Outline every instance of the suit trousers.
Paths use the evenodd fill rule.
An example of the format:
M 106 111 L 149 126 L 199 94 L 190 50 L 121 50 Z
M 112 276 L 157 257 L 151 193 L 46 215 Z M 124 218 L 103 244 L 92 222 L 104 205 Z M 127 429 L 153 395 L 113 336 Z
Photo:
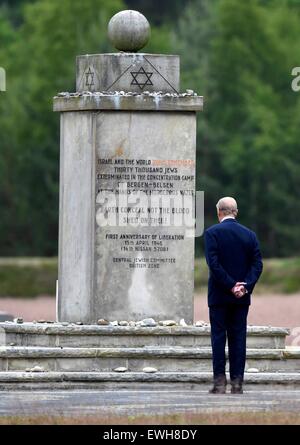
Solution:
M 209 312 L 211 328 L 211 338 L 213 357 L 213 368 L 214 378 L 225 375 L 226 362 L 225 349 L 227 335 L 230 378 L 232 380 L 239 379 L 243 381 L 246 357 L 246 345 L 247 323 L 247 317 L 249 309 L 249 305 L 239 304 L 229 304 L 225 305 L 214 305 L 209 307 Z

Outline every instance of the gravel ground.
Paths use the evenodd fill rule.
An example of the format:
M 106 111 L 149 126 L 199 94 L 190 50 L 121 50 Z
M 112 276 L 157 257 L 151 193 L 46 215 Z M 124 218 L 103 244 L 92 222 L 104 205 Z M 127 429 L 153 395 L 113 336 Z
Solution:
M 56 303 L 54 297 L 45 296 L 41 296 L 36 298 L 0 298 L 0 311 L 9 313 L 17 317 L 23 317 L 24 321 L 30 321 L 42 319 L 49 320 L 56 320 Z
M 188 391 L 173 390 L 159 391 L 154 389 L 134 391 L 130 390 L 109 391 L 85 390 L 62 390 L 8 391 L 2 391 L 0 401 L 0 416 L 28 416 L 32 415 L 63 416 L 79 416 L 96 415 L 108 418 L 115 416 L 139 416 L 144 415 L 153 416 L 184 413 L 184 415 L 202 413 L 225 413 L 249 413 L 253 412 L 260 413 L 299 413 L 300 405 L 300 390 L 270 391 L 245 391 L 243 395 L 211 395 L 204 391 L 195 389 Z
M 296 346 L 300 346 L 300 294 L 286 295 L 280 295 L 265 295 L 253 296 L 248 319 L 248 324 L 259 325 L 269 325 L 287 327 L 292 328 L 292 335 L 287 339 L 287 343 Z M 56 309 L 55 298 L 47 296 L 42 296 L 34 299 L 4 298 L 0 298 L 0 311 L 8 312 L 14 315 L 23 317 L 25 322 L 40 319 L 55 320 L 56 316 Z M 197 295 L 195 299 L 195 320 L 203 320 L 208 321 L 208 311 L 206 297 L 205 295 Z

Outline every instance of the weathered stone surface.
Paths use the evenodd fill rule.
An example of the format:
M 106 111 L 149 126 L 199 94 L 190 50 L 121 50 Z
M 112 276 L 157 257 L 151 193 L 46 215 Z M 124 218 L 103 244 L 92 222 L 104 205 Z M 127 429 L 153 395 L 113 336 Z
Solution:
M 151 335 L 150 333 L 143 334 L 139 333 L 133 334 L 120 333 L 122 334 L 111 333 L 111 335 L 98 333 L 84 335 L 76 334 L 53 334 L 49 335 L 45 334 L 6 334 L 5 340 L 0 343 L 4 345 L 11 345 L 11 338 L 14 339 L 14 345 L 19 346 L 36 346 L 53 347 L 57 346 L 68 347 L 78 347 L 79 345 L 83 347 L 122 347 L 161 346 L 205 347 L 210 347 L 211 342 L 209 333 L 201 333 L 201 335 L 193 335 L 177 334 L 173 335 L 168 333 L 156 334 Z M 247 342 L 248 348 L 284 348 L 284 337 L 269 336 L 249 336 Z M 153 329 L 149 327 L 145 329 Z
M 108 36 L 114 47 L 122 51 L 137 51 L 146 45 L 150 37 L 151 32 L 149 23 L 145 16 L 137 11 L 133 10 L 126 10 L 116 13 L 110 20 L 108 26 Z
M 16 347 L 0 347 L 0 359 L 2 363 L 2 371 L 19 371 L 38 366 L 44 368 L 46 372 L 55 370 L 59 371 L 104 371 L 108 372 L 120 366 L 125 367 L 132 371 L 141 371 L 146 367 L 154 367 L 161 371 L 175 372 L 211 371 L 212 355 L 211 348 L 186 348 L 177 346 L 172 347 L 106 348 L 78 348 Z M 286 350 L 262 349 L 247 349 L 246 369 L 257 368 L 261 372 L 292 372 L 299 367 L 300 349 L 294 349 L 286 354 Z
M 109 325 L 105 326 L 93 325 L 29 323 L 20 324 L 8 322 L 0 324 L 3 333 L 2 340 L 7 345 L 12 341 L 19 346 L 0 346 L 0 387 L 7 384 L 1 380 L 2 373 L 13 372 L 19 375 L 21 371 L 31 370 L 26 374 L 33 375 L 32 368 L 43 368 L 45 372 L 37 372 L 38 375 L 60 372 L 58 382 L 64 382 L 63 373 L 77 373 L 82 376 L 82 383 L 90 387 L 85 376 L 99 375 L 100 370 L 104 382 L 114 381 L 106 376 L 113 374 L 117 375 L 116 368 L 127 368 L 123 375 L 131 374 L 130 379 L 123 381 L 124 385 L 147 381 L 139 377 L 145 367 L 156 368 L 161 378 L 152 382 L 169 381 L 168 376 L 173 375 L 173 382 L 194 381 L 186 376 L 211 372 L 212 360 L 209 326 L 198 327 L 194 326 L 129 326 Z M 249 326 L 248 331 L 248 344 L 246 369 L 257 368 L 260 375 L 270 371 L 280 373 L 284 371 L 292 373 L 299 368 L 300 348 L 287 348 L 275 349 L 278 342 L 284 343 L 284 338 L 290 332 L 283 328 L 261 327 Z M 51 378 L 32 380 L 39 386 L 41 382 L 51 383 Z M 96 384 L 102 380 L 91 377 L 90 381 Z M 253 342 L 254 349 L 249 348 L 249 342 Z M 73 385 L 66 380 L 66 388 Z M 271 348 L 263 348 L 267 344 L 271 344 Z M 291 384 L 291 379 L 287 379 L 287 385 Z M 254 376 L 254 371 L 247 373 Z M 75 385 L 80 384 L 80 378 Z M 21 385 L 22 379 L 17 380 Z M 262 346 L 259 350 L 256 345 Z
M 210 358 L 212 355 L 211 348 L 186 348 L 178 346 L 172 347 L 157 347 L 119 348 L 116 347 L 112 348 L 93 348 L 75 347 L 71 348 L 67 347 L 63 348 L 59 347 L 52 348 L 48 347 L 13 347 L 8 346 L 0 348 L 0 358 L 37 357 L 116 357 L 149 357 L 153 356 L 158 357 L 174 357 L 197 358 Z M 269 349 L 247 349 L 247 358 L 278 360 L 300 359 L 300 349 L 292 351 Z
M 67 327 L 60 324 L 51 324 L 25 323 L 21 325 L 13 323 L 0 323 L 0 330 L 2 334 L 0 337 L 0 345 L 7 346 L 13 343 L 17 346 L 70 347 L 120 347 L 163 346 L 204 347 L 210 347 L 211 343 L 209 326 L 200 327 L 190 326 L 173 326 L 169 327 L 163 326 L 147 327 L 139 325 L 127 326 L 118 326 L 116 321 L 116 326 L 110 325 L 105 326 L 69 324 Z M 289 330 L 281 328 L 255 327 L 251 326 L 248 329 L 247 344 L 248 348 L 267 348 L 284 349 L 285 345 L 285 336 L 289 334 Z
M 155 319 L 171 316 L 178 319 L 184 316 L 186 320 L 192 321 L 193 311 L 193 273 L 194 239 L 185 236 L 185 227 L 144 226 L 136 228 L 134 226 L 104 227 L 96 226 L 95 242 L 96 246 L 95 259 L 95 268 L 97 280 L 94 289 L 96 299 L 103 314 L 108 318 L 142 319 L 149 316 Z M 190 160 L 191 166 L 177 167 L 179 174 L 194 178 L 195 147 L 195 114 L 185 114 L 167 113 L 153 114 L 150 121 L 147 113 L 114 113 L 101 114 L 98 119 L 96 155 L 98 160 L 102 158 L 115 159 L 120 158 L 152 163 L 167 160 Z M 146 244 L 152 251 L 147 251 L 135 240 L 130 252 L 122 240 L 121 236 L 144 236 L 149 238 Z M 152 239 L 159 241 L 161 236 L 185 237 L 180 241 L 163 241 L 165 252 L 155 251 Z M 194 189 L 194 179 L 190 181 L 181 181 L 173 185 L 177 191 Z M 101 188 L 117 190 L 118 180 L 110 181 L 102 180 Z M 110 174 L 110 168 L 103 165 L 97 169 L 100 175 Z M 136 180 L 128 181 L 128 185 L 138 183 L 138 176 Z M 114 239 L 107 240 L 107 236 L 118 237 L 118 242 Z M 96 213 L 101 212 L 101 206 L 97 206 Z M 116 126 L 115 131 L 111 132 L 112 126 Z M 118 260 L 127 260 L 123 264 Z M 154 259 L 160 262 L 151 263 Z M 152 189 L 152 183 L 147 189 Z
M 212 376 L 212 372 L 163 372 L 159 371 L 155 373 L 133 372 L 120 373 L 112 372 L 57 372 L 37 373 L 15 372 L 4 372 L 0 373 L 0 384 L 6 383 L 29 382 L 35 383 L 44 382 L 54 383 L 65 382 L 85 382 L 89 383 L 96 382 L 111 382 L 115 383 L 120 382 L 130 383 L 149 382 L 160 383 L 158 382 L 183 383 L 188 382 L 201 384 L 206 383 L 211 384 Z M 285 372 L 246 373 L 245 374 L 245 381 L 248 385 L 250 383 L 271 386 L 275 384 L 282 385 L 282 389 L 286 385 L 300 385 L 300 373 L 296 372 L 287 373 Z M 168 389 L 174 389 L 173 385 Z M 35 388 L 32 385 L 30 389 Z
M 63 114 L 61 118 L 62 133 L 61 146 L 60 177 L 60 211 L 59 234 L 59 269 L 58 292 L 58 321 L 68 321 L 89 323 L 93 319 L 95 323 L 100 312 L 93 311 L 92 300 L 93 288 L 94 214 L 95 188 L 93 182 L 95 168 L 94 155 L 95 148 L 92 127 L 93 117 L 88 113 L 73 113 Z
M 82 334 L 89 335 L 97 334 L 110 335 L 115 334 L 124 335 L 131 334 L 142 335 L 146 334 L 151 335 L 166 335 L 170 334 L 175 335 L 194 335 L 198 336 L 210 334 L 210 326 L 208 325 L 201 328 L 200 329 L 192 325 L 184 326 L 175 326 L 169 327 L 161 326 L 157 326 L 150 329 L 148 328 L 137 326 L 132 327 L 106 326 L 97 326 L 97 324 L 91 325 L 93 324 L 79 325 L 70 323 L 65 326 L 61 323 L 46 324 L 26 322 L 21 325 L 10 322 L 0 323 L 0 329 L 7 333 L 42 334 L 53 335 L 57 334 L 76 335 Z M 290 329 L 282 327 L 260 326 L 249 325 L 247 328 L 247 334 L 253 336 L 280 336 L 285 337 L 290 335 Z
M 148 113 L 138 112 L 107 112 L 99 114 L 78 113 L 62 113 L 61 207 L 58 309 L 59 321 L 81 321 L 94 324 L 100 314 L 107 319 L 137 320 L 149 317 L 156 319 L 173 318 L 178 322 L 182 317 L 191 324 L 193 315 L 193 284 L 194 240 L 191 233 L 187 236 L 185 226 L 162 226 L 157 233 L 157 227 L 112 226 L 102 227 L 96 223 L 101 206 L 97 204 L 97 189 L 116 189 L 120 180 L 104 180 L 97 182 L 95 177 L 109 175 L 112 167 L 97 163 L 102 159 L 139 162 L 179 162 L 175 170 L 179 173 L 174 177 L 189 178 L 172 183 L 173 193 L 194 191 L 195 171 L 196 118 L 194 113 L 153 113 L 150 121 Z M 138 234 L 150 237 L 151 252 L 142 251 L 139 246 L 133 248 L 133 252 L 123 251 L 125 241 L 120 241 L 120 236 L 134 236 Z M 160 236 L 178 238 L 172 241 L 163 241 L 165 252 L 155 251 L 151 240 Z M 146 264 L 153 259 L 158 260 L 156 264 Z M 134 180 L 128 180 L 125 184 L 135 184 Z M 135 262 L 145 262 L 140 265 Z
M 77 56 L 76 69 L 77 67 L 76 86 L 76 92 L 88 91 L 92 92 L 103 91 L 130 91 L 140 93 L 143 91 L 155 91 L 179 93 L 179 56 L 175 55 L 166 55 L 139 53 L 112 53 L 110 54 L 103 54 L 83 55 Z
M 116 94 L 104 95 L 90 94 L 90 95 L 54 97 L 54 104 L 53 109 L 57 112 L 82 111 L 138 111 L 136 110 L 145 111 L 170 112 L 190 112 L 203 110 L 203 97 L 199 96 L 194 96 L 162 95 L 158 94 L 154 95 L 149 95 L 141 94 L 134 96 L 120 95 Z

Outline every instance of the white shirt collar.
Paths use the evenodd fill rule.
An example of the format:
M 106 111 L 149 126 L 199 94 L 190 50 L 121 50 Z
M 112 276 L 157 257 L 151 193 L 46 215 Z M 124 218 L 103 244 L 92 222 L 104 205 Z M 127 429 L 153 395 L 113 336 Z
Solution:
M 228 215 L 230 216 L 226 216 L 222 218 L 220 222 L 222 222 L 227 219 L 236 219 L 234 218 L 236 217 L 232 216 Z

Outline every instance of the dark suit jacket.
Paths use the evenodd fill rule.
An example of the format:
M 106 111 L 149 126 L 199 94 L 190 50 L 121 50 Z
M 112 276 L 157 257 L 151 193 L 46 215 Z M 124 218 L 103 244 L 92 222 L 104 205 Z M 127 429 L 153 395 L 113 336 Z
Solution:
M 263 265 L 258 241 L 255 233 L 239 223 L 234 219 L 228 219 L 207 229 L 204 234 L 205 244 L 205 254 L 210 273 L 208 285 L 208 306 L 231 303 L 238 304 L 251 304 L 250 297 L 256 283 L 262 271 Z M 249 292 L 240 298 L 236 298 L 231 291 L 236 282 L 247 282 L 245 286 Z

